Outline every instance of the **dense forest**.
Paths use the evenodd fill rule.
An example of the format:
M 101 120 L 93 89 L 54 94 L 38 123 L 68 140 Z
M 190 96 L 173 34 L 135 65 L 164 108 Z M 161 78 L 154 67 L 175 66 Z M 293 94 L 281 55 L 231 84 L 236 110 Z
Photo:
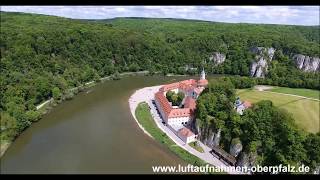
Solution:
M 287 165 L 298 166 L 302 164 L 309 166 L 313 170 L 320 165 L 320 133 L 314 134 L 305 132 L 296 127 L 292 116 L 287 112 L 274 106 L 270 100 L 264 100 L 254 104 L 252 108 L 246 110 L 242 117 L 234 110 L 234 103 L 236 99 L 235 87 L 237 87 L 229 77 L 216 80 L 210 80 L 208 88 L 200 96 L 197 101 L 197 118 L 196 122 L 202 133 L 200 136 L 206 136 L 208 131 L 215 132 L 221 131 L 221 137 L 219 146 L 229 152 L 231 145 L 241 144 L 242 149 L 239 156 L 237 157 L 238 165 L 243 166 L 245 165 L 250 166 L 258 165 L 267 166 L 276 166 L 280 164 Z
M 294 87 L 302 87 L 319 89 L 319 73 L 306 73 L 297 69 L 290 58 L 291 54 L 299 53 L 311 56 L 319 56 L 319 26 L 295 26 L 221 23 L 168 19 L 119 18 L 107 20 L 77 20 L 51 16 L 31 14 L 1 12 L 1 32 L 0 41 L 1 63 L 0 88 L 1 100 L 0 104 L 1 116 L 1 141 L 11 141 L 21 132 L 33 122 L 39 119 L 41 115 L 36 109 L 37 105 L 51 98 L 58 100 L 72 88 L 80 86 L 91 81 L 97 81 L 102 77 L 127 72 L 147 70 L 152 74 L 156 72 L 183 74 L 193 74 L 198 73 L 196 68 L 203 67 L 210 73 L 229 74 L 235 74 L 245 76 L 249 75 L 249 68 L 253 55 L 247 50 L 253 46 L 272 47 L 277 49 L 276 60 L 272 62 L 268 76 L 258 82 L 263 83 Z M 216 51 L 227 54 L 226 62 L 216 67 L 208 62 L 210 54 Z

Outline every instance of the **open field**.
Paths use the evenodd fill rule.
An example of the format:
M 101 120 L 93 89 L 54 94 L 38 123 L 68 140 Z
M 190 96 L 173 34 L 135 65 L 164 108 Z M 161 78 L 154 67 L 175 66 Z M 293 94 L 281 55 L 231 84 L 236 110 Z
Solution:
M 320 91 L 318 90 L 305 89 L 299 88 L 295 88 L 279 87 L 273 87 L 272 89 L 266 90 L 268 91 L 277 92 L 281 93 L 297 95 L 307 97 L 309 98 L 320 99 Z
M 243 100 L 247 100 L 255 103 L 261 100 L 271 100 L 275 106 L 285 109 L 289 112 L 292 113 L 297 125 L 303 129 L 309 132 L 316 133 L 320 131 L 320 123 L 319 125 L 320 117 L 320 101 L 315 100 L 307 99 L 300 97 L 293 96 L 282 94 L 273 93 L 266 91 L 261 91 L 246 89 L 237 90 L 237 95 Z M 296 88 L 290 92 L 297 93 Z M 308 94 L 308 92 L 301 92 L 301 89 L 300 92 L 302 95 L 303 93 Z M 285 92 L 285 89 L 282 89 L 283 92 L 288 93 L 290 91 Z M 309 95 L 311 94 L 313 93 L 309 93 Z

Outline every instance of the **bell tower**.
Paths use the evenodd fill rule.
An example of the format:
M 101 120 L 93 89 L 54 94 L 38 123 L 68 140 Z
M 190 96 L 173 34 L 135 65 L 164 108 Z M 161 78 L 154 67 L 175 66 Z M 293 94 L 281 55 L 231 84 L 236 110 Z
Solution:
M 203 67 L 202 70 L 200 77 L 200 80 L 205 79 L 207 79 L 205 77 L 205 75 L 206 77 L 205 72 Z

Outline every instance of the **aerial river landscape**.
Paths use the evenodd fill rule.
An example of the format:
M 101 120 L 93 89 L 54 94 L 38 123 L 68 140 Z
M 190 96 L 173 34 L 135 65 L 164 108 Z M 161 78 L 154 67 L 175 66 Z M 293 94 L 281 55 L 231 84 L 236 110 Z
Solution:
M 262 6 L 248 5 L 224 6 L 218 5 L 182 6 L 115 5 L 109 6 L 98 5 L 54 6 L 0 5 L 0 171 L 0 175 L 29 174 L 154 174 L 255 175 L 320 175 L 320 23 L 319 5 L 287 6 Z
M 129 109 L 128 99 L 133 92 L 142 87 L 158 85 L 164 83 L 177 81 L 188 77 L 156 77 L 135 76 L 124 78 L 118 81 L 109 81 L 99 84 L 76 96 L 72 100 L 64 102 L 56 107 L 49 113 L 44 116 L 39 122 L 35 123 L 17 138 L 1 159 L 1 171 L 4 173 L 124 173 L 152 173 L 151 165 L 168 165 L 187 164 L 165 147 L 143 133 L 134 120 Z

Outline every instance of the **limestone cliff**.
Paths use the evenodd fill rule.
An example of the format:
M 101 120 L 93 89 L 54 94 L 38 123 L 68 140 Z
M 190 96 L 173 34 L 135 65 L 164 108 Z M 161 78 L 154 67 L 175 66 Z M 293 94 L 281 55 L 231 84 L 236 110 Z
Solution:
M 255 48 L 251 48 L 250 51 L 255 54 L 255 58 L 250 67 L 250 73 L 252 77 L 265 77 L 265 76 L 268 71 L 268 63 L 272 61 L 275 51 L 275 49 L 271 47 L 272 48 L 258 47 L 253 47 Z
M 316 57 L 310 57 L 305 55 L 299 54 L 297 54 L 292 57 L 295 63 L 297 68 L 305 72 L 313 72 L 320 71 L 320 58 Z
M 257 160 L 257 156 L 258 157 L 256 152 L 247 153 L 243 152 L 241 152 L 238 160 L 236 164 L 237 166 L 244 167 L 249 167 L 249 168 L 256 165 Z
M 221 129 L 216 130 L 218 131 L 213 131 L 213 129 L 209 127 L 201 127 L 198 125 L 196 125 L 196 128 L 199 136 L 199 140 L 206 145 L 211 148 L 215 146 L 218 146 L 220 142 L 221 136 Z
M 212 62 L 213 62 L 214 65 L 218 65 L 223 63 L 225 61 L 226 57 L 226 55 L 219 52 L 215 52 L 209 57 L 209 61 Z
M 237 157 L 242 150 L 243 147 L 241 142 L 239 138 L 236 138 L 232 139 L 230 147 L 230 154 L 233 156 Z

